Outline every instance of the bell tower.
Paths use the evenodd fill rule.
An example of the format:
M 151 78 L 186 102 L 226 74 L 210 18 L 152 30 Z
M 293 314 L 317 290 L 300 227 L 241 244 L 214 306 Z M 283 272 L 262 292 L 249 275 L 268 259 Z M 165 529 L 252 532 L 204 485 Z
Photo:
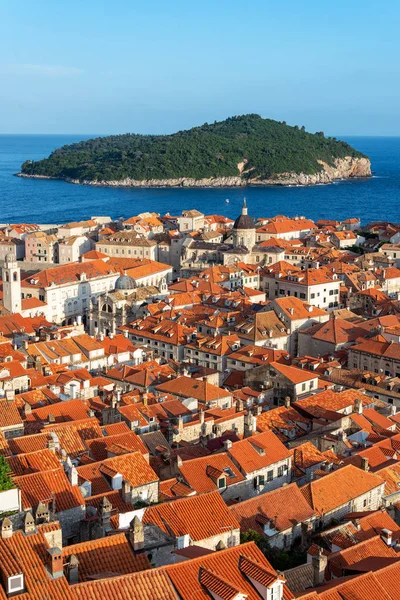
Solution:
M 21 298 L 21 292 L 20 269 L 15 258 L 14 258 L 12 254 L 6 254 L 5 261 L 2 270 L 3 292 L 3 303 L 5 308 L 12 313 L 16 313 L 20 312 L 22 307 Z

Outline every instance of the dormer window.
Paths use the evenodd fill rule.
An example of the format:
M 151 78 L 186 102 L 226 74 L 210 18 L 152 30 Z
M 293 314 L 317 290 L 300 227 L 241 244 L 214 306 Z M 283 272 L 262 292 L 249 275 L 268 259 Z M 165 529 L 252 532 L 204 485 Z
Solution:
M 225 476 L 221 476 L 218 480 L 218 489 L 224 489 L 226 486 L 226 478 Z
M 21 572 L 21 574 L 14 575 L 7 578 L 7 595 L 15 595 L 19 593 L 19 592 L 23 592 L 25 588 L 24 583 L 24 576 Z

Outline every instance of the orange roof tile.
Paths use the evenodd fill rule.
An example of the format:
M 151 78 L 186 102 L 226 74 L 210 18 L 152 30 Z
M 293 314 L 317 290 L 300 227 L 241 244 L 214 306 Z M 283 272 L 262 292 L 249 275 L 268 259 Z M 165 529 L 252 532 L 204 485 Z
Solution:
M 263 524 L 269 520 L 273 528 L 281 532 L 292 528 L 295 523 L 300 523 L 315 516 L 316 514 L 306 501 L 296 483 L 292 483 L 272 491 L 261 494 L 256 497 L 235 504 L 230 507 L 231 512 L 239 522 L 241 531 L 245 532 L 250 529 L 258 531 L 264 535 Z M 259 517 L 263 518 L 262 522 Z
M 224 474 L 226 478 L 226 484 L 228 487 L 245 480 L 245 478 L 226 453 L 212 455 L 198 458 L 186 461 L 179 467 L 180 472 L 188 484 L 199 493 L 217 490 L 217 479 Z
M 65 562 L 72 554 L 79 560 L 79 582 L 86 581 L 91 576 L 102 573 L 121 575 L 145 570 L 150 568 L 150 564 L 145 553 L 138 554 L 134 555 L 125 534 L 122 533 L 111 536 L 105 537 L 95 540 L 83 542 L 65 547 L 62 553 Z
M 234 443 L 228 451 L 229 456 L 233 458 L 234 462 L 239 465 L 240 469 L 247 474 L 253 473 L 258 470 L 276 463 L 290 458 L 290 452 L 272 431 L 267 431 Z
M 329 512 L 378 487 L 383 484 L 382 479 L 371 473 L 362 470 L 352 465 L 348 465 L 329 474 L 322 478 L 306 484 L 300 488 L 302 493 L 313 509 L 320 514 Z
M 21 490 L 22 505 L 24 510 L 31 510 L 35 508 L 39 502 L 49 503 L 53 498 L 55 502 L 57 513 L 84 505 L 84 500 L 78 487 L 70 484 L 62 468 L 54 470 L 34 473 L 26 475 L 18 476 L 13 477 L 14 484 Z
M 224 533 L 230 529 L 239 529 L 239 523 L 229 510 L 218 491 L 184 498 L 146 508 L 143 517 L 143 523 L 156 525 L 167 534 L 171 533 L 176 537 L 188 535 L 193 542 L 203 540 Z

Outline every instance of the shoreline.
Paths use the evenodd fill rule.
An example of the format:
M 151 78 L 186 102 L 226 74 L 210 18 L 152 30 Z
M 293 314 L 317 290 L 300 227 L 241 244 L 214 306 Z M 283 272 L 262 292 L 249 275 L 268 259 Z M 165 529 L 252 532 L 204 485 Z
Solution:
M 372 173 L 359 175 L 335 177 L 326 180 L 312 179 L 315 176 L 305 176 L 306 180 L 299 176 L 299 179 L 253 181 L 247 182 L 243 180 L 237 183 L 232 183 L 225 181 L 210 183 L 202 183 L 200 179 L 188 183 L 183 177 L 181 181 L 174 183 L 153 181 L 151 180 L 142 182 L 135 180 L 129 183 L 124 183 L 124 181 L 81 181 L 68 178 L 37 175 L 31 175 L 19 172 L 14 174 L 15 177 L 31 179 L 61 181 L 75 185 L 80 185 L 90 187 L 115 188 L 161 189 L 221 189 L 244 188 L 270 188 L 311 187 L 323 185 L 331 185 L 338 182 L 370 180 L 373 176 Z

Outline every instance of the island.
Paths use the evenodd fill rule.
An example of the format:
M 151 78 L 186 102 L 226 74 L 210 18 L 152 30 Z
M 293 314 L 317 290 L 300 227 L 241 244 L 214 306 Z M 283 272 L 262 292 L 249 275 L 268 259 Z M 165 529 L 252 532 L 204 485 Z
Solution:
M 371 176 L 371 166 L 369 158 L 346 143 L 318 132 L 313 134 L 306 132 L 304 127 L 292 126 L 254 114 L 229 117 L 223 121 L 203 125 L 169 135 L 148 135 L 128 134 L 100 137 L 61 147 L 52 152 L 49 157 L 38 161 L 26 160 L 17 176 L 56 179 L 60 179 L 73 183 L 104 186 L 147 187 L 228 187 L 254 185 L 309 185 L 330 183 L 335 180 Z

